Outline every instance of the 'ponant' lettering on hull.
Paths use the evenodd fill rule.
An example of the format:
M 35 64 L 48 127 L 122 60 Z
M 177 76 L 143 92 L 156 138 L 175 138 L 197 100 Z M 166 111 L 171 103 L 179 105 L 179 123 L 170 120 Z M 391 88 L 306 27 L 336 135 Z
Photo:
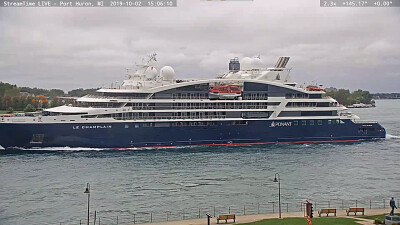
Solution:
M 271 127 L 288 127 L 292 126 L 292 122 L 275 122 L 273 121 L 270 126 Z

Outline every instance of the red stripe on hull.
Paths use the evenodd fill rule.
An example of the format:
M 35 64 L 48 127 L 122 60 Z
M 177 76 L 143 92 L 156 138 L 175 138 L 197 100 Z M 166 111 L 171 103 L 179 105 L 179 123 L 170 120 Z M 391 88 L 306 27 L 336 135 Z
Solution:
M 150 149 L 155 148 L 165 148 L 184 147 L 204 146 L 235 146 L 254 145 L 274 144 L 285 143 L 293 143 L 297 144 L 312 143 L 340 143 L 353 142 L 357 142 L 361 140 L 327 140 L 325 141 L 299 141 L 279 142 L 263 142 L 243 143 L 233 143 L 213 144 L 207 144 L 189 145 L 185 145 L 179 146 L 175 145 L 161 146 L 138 147 L 118 148 L 112 148 L 115 149 L 141 149 L 146 148 Z
M 357 142 L 361 140 L 327 140 L 325 141 L 301 141 L 285 142 L 278 142 L 281 143 L 326 143 L 339 142 L 343 143 L 344 142 Z

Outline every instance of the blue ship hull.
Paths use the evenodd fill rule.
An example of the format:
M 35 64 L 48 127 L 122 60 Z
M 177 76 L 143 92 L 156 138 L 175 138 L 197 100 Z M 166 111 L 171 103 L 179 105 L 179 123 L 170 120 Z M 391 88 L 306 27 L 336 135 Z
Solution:
M 135 122 L 76 124 L 69 123 L 45 124 L 0 123 L 0 145 L 5 148 L 58 147 L 66 147 L 115 148 L 158 147 L 202 145 L 234 145 L 280 143 L 332 142 L 343 142 L 385 138 L 386 133 L 384 128 L 379 123 L 354 123 L 350 120 L 344 120 L 340 123 L 332 123 L 322 119 L 322 123 L 310 124 L 311 120 L 300 120 L 296 123 L 293 119 L 284 121 L 247 121 L 247 124 L 235 125 L 230 122 L 215 121 L 213 126 L 175 126 L 171 123 L 147 123 Z

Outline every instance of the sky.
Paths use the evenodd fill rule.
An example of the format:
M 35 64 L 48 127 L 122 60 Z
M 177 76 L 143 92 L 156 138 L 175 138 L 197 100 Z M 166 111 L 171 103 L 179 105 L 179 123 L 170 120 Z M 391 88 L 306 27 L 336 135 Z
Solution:
M 134 68 L 146 54 L 157 53 L 158 62 L 154 65 L 159 69 L 163 66 L 168 65 L 174 67 L 177 79 L 188 78 L 212 78 L 228 70 L 229 59 L 236 57 L 252 57 L 260 55 L 266 67 L 272 67 L 279 56 L 291 56 L 287 67 L 292 67 L 291 78 L 298 83 L 315 83 L 330 87 L 344 88 L 353 90 L 362 89 L 372 92 L 400 92 L 400 8 L 321 8 L 319 0 L 259 0 L 240 2 L 224 2 L 192 0 L 178 0 L 177 8 L 0 8 L 0 81 L 24 86 L 62 89 L 66 91 L 78 88 L 96 88 L 126 79 L 126 68 Z

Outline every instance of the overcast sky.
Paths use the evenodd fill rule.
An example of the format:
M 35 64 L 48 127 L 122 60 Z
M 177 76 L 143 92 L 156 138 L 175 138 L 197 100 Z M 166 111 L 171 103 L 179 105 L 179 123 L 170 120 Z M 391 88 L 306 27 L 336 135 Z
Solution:
M 400 8 L 319 8 L 319 0 L 255 0 L 251 2 L 212 2 L 196 0 L 178 0 L 178 7 L 174 8 L 0 8 L 0 81 L 25 86 L 69 90 L 77 88 L 93 88 L 125 78 L 125 68 L 131 67 L 144 56 L 154 52 L 158 53 L 157 67 L 169 65 L 175 69 L 178 78 L 211 78 L 227 71 L 229 58 L 260 55 L 266 66 L 273 66 L 279 56 L 291 56 L 288 67 L 293 67 L 291 75 L 296 82 L 301 83 L 314 81 L 327 87 L 333 86 L 355 90 L 359 88 L 375 92 L 400 92 Z

